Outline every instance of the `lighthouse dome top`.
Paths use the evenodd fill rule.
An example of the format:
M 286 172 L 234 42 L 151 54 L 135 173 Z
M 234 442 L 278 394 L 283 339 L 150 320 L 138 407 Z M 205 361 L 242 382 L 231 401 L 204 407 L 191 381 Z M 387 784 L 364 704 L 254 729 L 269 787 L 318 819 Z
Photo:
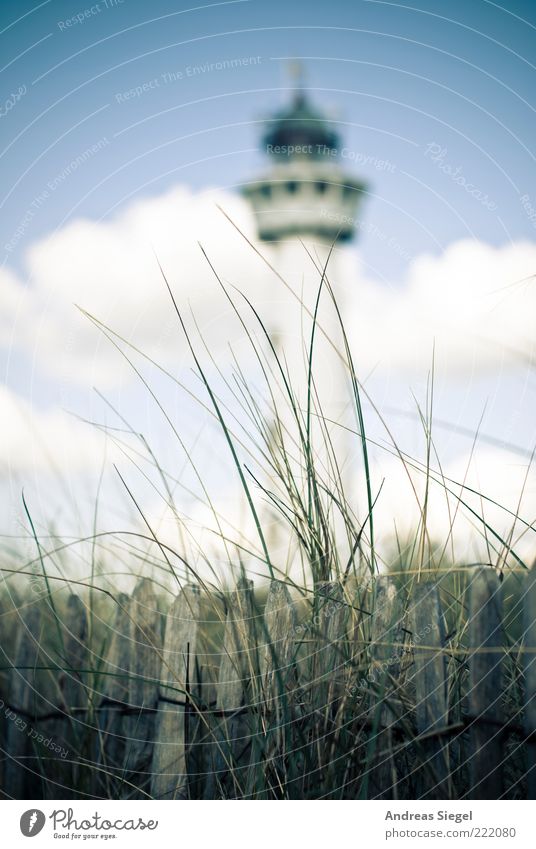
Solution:
M 304 156 L 318 158 L 338 152 L 339 146 L 339 136 L 329 124 L 324 115 L 313 107 L 303 90 L 297 90 L 290 105 L 277 113 L 269 120 L 267 129 L 263 138 L 263 145 L 267 153 L 274 157 Z

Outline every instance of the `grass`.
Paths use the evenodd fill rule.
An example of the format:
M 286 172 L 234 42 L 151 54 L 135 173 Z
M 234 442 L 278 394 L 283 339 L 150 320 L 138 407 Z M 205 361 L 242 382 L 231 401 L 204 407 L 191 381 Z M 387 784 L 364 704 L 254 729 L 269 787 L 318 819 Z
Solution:
M 116 465 L 117 478 L 138 523 L 138 530 L 98 531 L 98 498 L 90 535 L 65 542 L 53 533 L 47 540 L 38 533 L 29 504 L 24 505 L 35 552 L 30 558 L 6 549 L 1 607 L 1 693 L 4 713 L 10 707 L 68 752 L 67 758 L 52 753 L 49 742 L 20 742 L 25 734 L 8 715 L 3 722 L 3 794 L 32 798 L 151 797 L 151 759 L 137 754 L 141 737 L 154 735 L 155 694 L 165 678 L 185 711 L 187 797 L 298 799 L 445 796 L 462 799 L 471 793 L 471 737 L 468 719 L 469 593 L 475 566 L 487 566 L 500 575 L 505 606 L 501 649 L 505 664 L 499 712 L 504 729 L 505 796 L 522 799 L 527 793 L 523 727 L 525 688 L 522 658 L 524 577 L 528 565 L 517 551 L 519 534 L 533 534 L 533 526 L 514 510 L 507 533 L 488 523 L 486 495 L 445 477 L 434 435 L 433 361 L 424 407 L 415 402 L 426 446 L 422 460 L 405 453 L 359 377 L 329 276 L 329 261 L 317 267 L 318 285 L 312 311 L 304 310 L 302 386 L 255 305 L 223 281 L 206 259 L 249 346 L 248 365 L 232 355 L 232 374 L 225 370 L 182 312 L 169 281 L 161 274 L 194 366 L 196 390 L 92 316 L 87 316 L 131 367 L 183 453 L 196 489 L 187 491 L 180 475 L 159 463 L 157 450 L 114 408 L 122 428 L 105 428 L 108 438 L 129 462 Z M 218 427 L 249 516 L 240 528 L 222 513 L 179 429 L 143 369 L 158 373 L 193 400 Z M 444 643 L 434 651 L 446 660 L 446 714 L 443 726 L 424 733 L 416 719 L 418 699 L 414 674 L 415 625 L 409 614 L 418 586 L 438 586 L 441 610 L 430 624 L 431 632 L 444 617 Z M 405 540 L 378 525 L 376 514 L 383 486 L 374 482 L 371 447 L 399 458 L 418 504 L 419 522 Z M 199 633 L 188 679 L 169 683 L 170 666 L 163 653 L 164 626 L 170 602 L 188 582 L 200 587 Z M 348 409 L 344 424 L 333 422 L 326 412 L 316 376 L 318 345 L 327 345 L 348 383 Z M 470 517 L 486 555 L 477 561 L 455 557 L 454 527 L 462 514 Z M 177 543 L 171 543 L 145 509 L 133 475 L 157 494 L 174 522 Z M 450 530 L 444 540 L 433 539 L 429 526 L 430 492 L 442 491 Z M 211 546 L 183 514 L 186 496 L 212 517 Z M 244 704 L 226 706 L 219 674 L 226 661 Z M 138 577 L 151 580 L 150 610 L 129 598 Z M 324 309 L 335 315 L 341 346 L 336 348 L 320 325 Z M 144 704 L 121 715 L 105 698 L 128 702 L 134 687 Z M 368 435 L 364 409 L 381 423 L 386 439 L 380 444 Z M 334 438 L 343 430 L 357 458 L 350 469 Z M 270 584 L 283 593 L 271 619 L 266 610 Z M 443 783 L 437 772 L 437 741 L 443 745 L 448 774 Z M 39 636 L 32 639 L 26 629 L 30 609 L 38 612 Z M 397 601 L 387 610 L 379 586 L 394 585 Z M 256 578 L 254 594 L 233 591 L 250 577 Z M 110 652 L 123 639 L 121 664 L 110 665 Z M 73 592 L 82 600 L 83 613 L 73 618 Z M 361 479 L 364 493 L 355 493 L 356 478 Z M 141 656 L 148 668 L 135 667 Z M 415 475 L 424 482 L 421 496 Z

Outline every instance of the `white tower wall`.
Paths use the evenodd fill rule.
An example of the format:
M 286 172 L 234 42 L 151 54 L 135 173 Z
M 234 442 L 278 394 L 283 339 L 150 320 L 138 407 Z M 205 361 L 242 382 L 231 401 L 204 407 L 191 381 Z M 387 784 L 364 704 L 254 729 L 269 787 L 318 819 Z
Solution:
M 274 279 L 269 330 L 277 352 L 284 361 L 304 422 L 307 414 L 309 354 L 315 307 L 323 270 L 330 255 L 326 273 L 343 319 L 347 317 L 348 289 L 357 272 L 348 245 L 357 227 L 356 210 L 365 186 L 342 167 L 339 157 L 340 146 L 338 136 L 320 113 L 313 109 L 303 92 L 297 92 L 292 103 L 270 121 L 262 143 L 271 163 L 266 172 L 245 186 L 243 192 L 250 202 L 256 219 L 259 238 L 265 243 L 264 252 L 284 282 Z M 346 467 L 358 441 L 350 436 L 348 428 L 355 427 L 349 376 L 340 323 L 328 286 L 324 284 L 321 295 L 314 343 L 312 372 L 314 384 L 311 415 L 313 443 L 320 476 L 329 488 L 332 469 L 325 434 L 337 453 L 338 464 Z M 285 441 L 289 454 L 293 451 L 292 440 L 298 440 L 298 429 L 287 400 L 280 393 L 278 411 L 287 434 Z M 296 447 L 296 457 L 303 453 Z

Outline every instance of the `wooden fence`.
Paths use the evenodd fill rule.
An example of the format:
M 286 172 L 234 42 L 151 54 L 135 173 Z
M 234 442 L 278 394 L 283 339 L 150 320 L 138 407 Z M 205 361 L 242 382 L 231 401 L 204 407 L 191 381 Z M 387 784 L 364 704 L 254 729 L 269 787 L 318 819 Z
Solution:
M 273 581 L 262 609 L 258 608 L 250 581 L 242 581 L 225 599 L 225 612 L 215 644 L 208 639 L 204 587 L 185 585 L 165 615 L 159 612 L 152 581 L 141 580 L 132 595 L 115 597 L 115 620 L 103 623 L 107 633 L 102 654 L 89 637 L 86 610 L 81 598 L 71 594 L 62 621 L 49 616 L 46 627 L 61 630 L 55 656 L 44 649 L 43 604 L 20 605 L 10 621 L 17 634 L 1 695 L 3 795 L 15 798 L 312 798 L 464 798 L 536 797 L 536 579 L 534 571 L 522 578 L 523 635 L 513 646 L 504 626 L 502 585 L 494 570 L 476 569 L 469 578 L 468 608 L 456 646 L 447 631 L 439 584 L 428 581 L 416 583 L 405 604 L 393 578 L 376 578 L 372 590 L 357 596 L 336 581 L 316 587 L 306 618 L 285 584 Z M 515 669 L 519 672 L 512 686 L 519 688 L 520 700 L 505 708 L 505 680 Z

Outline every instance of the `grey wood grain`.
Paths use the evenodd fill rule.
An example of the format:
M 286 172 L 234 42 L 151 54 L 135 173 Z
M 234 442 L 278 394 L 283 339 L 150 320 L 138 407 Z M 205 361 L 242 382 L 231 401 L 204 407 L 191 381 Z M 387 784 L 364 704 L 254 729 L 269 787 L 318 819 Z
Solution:
M 235 591 L 230 594 L 224 630 L 222 652 L 219 670 L 216 706 L 217 717 L 214 724 L 211 774 L 207 782 L 207 797 L 220 796 L 227 798 L 240 797 L 244 794 L 251 751 L 251 739 L 248 731 L 249 681 L 257 676 L 255 622 L 253 600 L 253 583 L 249 580 L 241 580 Z
M 158 609 L 152 581 L 143 578 L 135 588 L 132 598 L 130 628 L 130 651 L 131 651 L 128 694 L 129 712 L 125 718 L 126 750 L 125 769 L 130 781 L 138 787 L 142 796 L 147 795 L 150 789 L 151 771 L 155 726 L 155 716 L 158 699 L 162 654 L 161 616 Z M 133 796 L 141 795 L 134 792 L 126 795 Z
M 395 583 L 389 576 L 382 576 L 375 579 L 374 606 L 371 627 L 371 670 L 369 674 L 369 688 L 371 692 L 373 725 L 377 729 L 374 741 L 375 764 L 371 771 L 370 780 L 370 798 L 381 798 L 388 799 L 397 798 L 397 787 L 398 777 L 396 761 L 392 754 L 393 738 L 393 726 L 396 720 L 396 711 L 398 703 L 398 686 L 401 670 L 401 659 L 404 649 L 404 613 Z
M 470 799 L 499 799 L 503 790 L 503 719 L 501 712 L 503 642 L 501 585 L 494 569 L 478 568 L 471 574 L 469 587 L 470 611 L 468 626 L 469 656 L 469 692 L 468 696 L 470 727 Z
M 10 797 L 16 799 L 28 798 L 35 783 L 35 775 L 38 771 L 37 763 L 33 755 L 33 741 L 38 737 L 38 729 L 30 717 L 36 713 L 36 707 L 41 705 L 38 676 L 34 670 L 40 664 L 41 652 L 40 648 L 42 621 L 40 603 L 36 602 L 20 606 L 18 613 L 18 629 L 12 667 L 9 672 L 9 687 L 8 694 L 12 709 L 4 707 L 2 711 L 3 720 L 6 724 L 6 741 L 7 757 L 4 770 L 5 786 Z
M 130 613 L 131 597 L 121 592 L 117 598 L 117 605 L 113 622 L 103 669 L 99 709 L 96 716 L 98 731 L 96 759 L 98 767 L 94 774 L 95 794 L 113 798 L 119 796 L 124 763 L 126 744 L 125 716 L 123 711 L 127 707 L 129 699 L 129 678 L 132 653 L 130 636 L 131 624 Z
M 187 585 L 178 595 L 167 614 L 166 621 L 162 668 L 152 767 L 151 795 L 157 799 L 183 799 L 188 797 L 187 753 L 188 737 L 188 701 L 190 688 L 195 687 L 197 638 L 200 609 L 199 586 Z
M 437 585 L 433 582 L 424 582 L 414 586 L 410 611 L 414 664 L 413 678 L 415 689 L 415 717 L 418 734 L 428 734 L 445 728 L 448 724 L 447 669 L 445 650 L 445 624 Z M 449 775 L 448 738 L 439 737 L 429 738 L 418 746 L 420 766 L 418 788 L 418 798 L 449 798 Z

